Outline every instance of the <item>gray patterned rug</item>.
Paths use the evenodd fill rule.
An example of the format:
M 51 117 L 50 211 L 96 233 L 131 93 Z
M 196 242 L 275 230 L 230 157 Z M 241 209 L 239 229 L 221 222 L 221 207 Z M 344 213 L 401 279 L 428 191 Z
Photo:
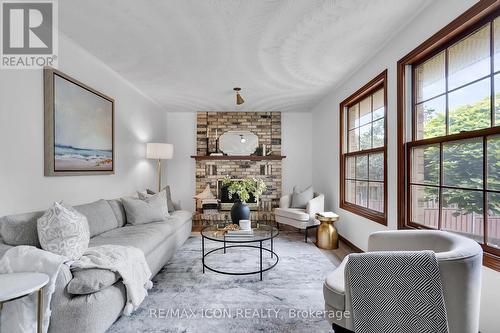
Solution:
M 201 237 L 193 237 L 189 238 L 168 265 L 153 279 L 154 287 L 139 309 L 130 317 L 122 317 L 109 329 L 107 333 L 130 332 L 218 332 L 333 332 L 323 315 L 324 306 L 322 286 L 325 277 L 335 266 L 311 243 L 304 243 L 299 233 L 281 233 L 275 241 L 275 252 L 281 257 L 276 267 L 264 273 L 262 282 L 258 275 L 244 276 L 231 276 L 219 274 L 207 270 L 202 274 L 201 253 Z M 225 254 L 220 251 L 205 260 L 208 265 L 229 270 L 253 270 L 259 267 L 259 249 L 231 249 Z M 272 263 L 269 253 L 266 253 L 264 267 Z M 208 241 L 207 248 L 217 248 L 220 244 Z

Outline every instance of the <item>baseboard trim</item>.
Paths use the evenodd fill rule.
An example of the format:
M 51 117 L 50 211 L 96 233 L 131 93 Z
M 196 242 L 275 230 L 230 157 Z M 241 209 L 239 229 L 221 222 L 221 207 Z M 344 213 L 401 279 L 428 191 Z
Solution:
M 343 236 L 339 235 L 339 239 L 350 247 L 354 250 L 354 252 L 358 253 L 362 253 L 365 252 L 351 242 L 345 238 Z

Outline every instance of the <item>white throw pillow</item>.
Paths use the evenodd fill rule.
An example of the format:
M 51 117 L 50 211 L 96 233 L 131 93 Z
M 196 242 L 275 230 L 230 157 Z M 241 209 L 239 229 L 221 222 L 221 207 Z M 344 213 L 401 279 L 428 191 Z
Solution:
M 44 215 L 37 220 L 37 230 L 39 239 L 42 249 L 70 258 L 74 260 L 79 259 L 88 247 L 90 238 L 89 226 L 86 217 L 75 210 L 71 207 L 56 202 L 46 211 Z
M 296 208 L 305 209 L 309 201 L 313 199 L 314 197 L 314 193 L 313 188 L 314 187 L 310 186 L 309 187 L 303 190 L 302 192 L 295 188 L 294 186 L 292 197 L 292 202 L 291 206 L 292 208 Z
M 147 195 L 150 197 L 145 197 L 144 193 L 138 192 L 139 198 L 127 197 L 122 198 L 122 202 L 127 216 L 127 222 L 134 225 L 163 221 L 168 218 L 169 215 L 166 200 L 166 191 L 162 191 L 155 195 Z
M 158 193 L 154 194 L 150 194 L 146 192 L 148 191 L 142 192 L 138 192 L 138 198 L 150 204 L 159 205 L 162 211 L 162 212 L 164 219 L 168 218 L 170 215 L 168 207 L 167 194 L 167 193 L 166 189 L 164 189 Z M 163 204 L 162 202 L 163 199 Z

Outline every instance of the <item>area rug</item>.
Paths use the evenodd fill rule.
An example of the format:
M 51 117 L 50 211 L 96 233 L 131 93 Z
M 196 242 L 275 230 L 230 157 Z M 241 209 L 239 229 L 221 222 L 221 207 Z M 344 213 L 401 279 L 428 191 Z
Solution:
M 247 276 L 232 276 L 215 273 L 207 270 L 202 274 L 201 253 L 201 237 L 190 237 L 172 259 L 153 280 L 154 286 L 140 308 L 130 317 L 122 316 L 108 331 L 109 333 L 136 332 L 185 332 L 190 333 L 223 332 L 333 332 L 325 317 L 322 287 L 326 275 L 334 269 L 334 265 L 311 243 L 304 243 L 301 235 L 297 233 L 282 233 L 274 240 L 274 250 L 279 256 L 279 262 L 274 268 L 264 273 L 262 282 L 258 274 Z M 259 249 L 230 248 L 225 255 L 221 250 L 206 259 L 206 263 L 217 269 L 236 271 L 258 270 L 259 265 Z M 264 253 L 264 268 L 274 262 L 269 253 Z M 207 241 L 207 249 L 218 247 L 220 243 Z M 269 247 L 269 241 L 264 244 Z

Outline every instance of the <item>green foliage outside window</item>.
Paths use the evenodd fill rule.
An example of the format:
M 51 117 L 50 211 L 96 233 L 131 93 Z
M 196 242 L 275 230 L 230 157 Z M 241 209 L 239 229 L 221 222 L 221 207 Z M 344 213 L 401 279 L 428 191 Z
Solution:
M 443 184 L 448 185 L 483 190 L 483 167 L 482 168 L 483 151 L 482 139 L 461 141 L 442 144 L 444 148 L 443 168 L 444 177 Z M 473 105 L 465 105 L 449 111 L 450 127 L 450 133 L 456 133 L 490 127 L 490 101 L 489 97 Z M 489 177 L 484 181 L 487 181 L 487 188 L 500 190 L 500 136 L 489 136 L 487 152 Z M 455 204 L 465 214 L 474 213 L 483 214 L 483 206 L 477 204 L 477 191 L 448 191 L 447 204 Z M 424 138 L 441 136 L 443 125 L 445 121 L 445 115 L 441 113 L 436 114 L 434 109 L 426 109 L 424 113 L 424 120 L 433 115 L 435 116 L 424 124 Z M 424 179 L 439 179 L 439 169 L 440 153 L 439 149 L 424 149 Z M 494 215 L 500 215 L 500 202 L 490 202 L 488 207 Z M 430 189 L 426 189 L 426 200 L 436 200 L 435 192 Z M 500 101 L 500 94 L 496 96 L 496 100 Z M 495 108 L 500 108 L 499 102 Z

